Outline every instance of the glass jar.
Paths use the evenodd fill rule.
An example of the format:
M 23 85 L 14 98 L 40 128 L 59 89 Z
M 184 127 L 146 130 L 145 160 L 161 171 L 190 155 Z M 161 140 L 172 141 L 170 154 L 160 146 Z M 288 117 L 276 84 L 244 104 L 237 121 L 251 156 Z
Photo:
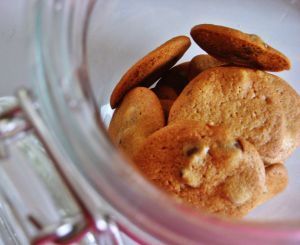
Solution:
M 69 0 L 37 1 L 31 0 L 26 7 L 27 20 L 30 25 L 30 73 L 28 85 L 32 92 L 22 89 L 17 93 L 18 105 L 5 112 L 3 117 L 21 115 L 20 131 L 34 134 L 44 146 L 38 153 L 51 158 L 39 172 L 40 179 L 48 188 L 38 190 L 39 182 L 32 177 L 29 181 L 36 193 L 50 192 L 59 207 L 61 211 L 55 219 L 48 218 L 49 212 L 39 211 L 38 216 L 47 220 L 46 225 L 42 225 L 30 216 L 31 223 L 35 223 L 35 231 L 24 233 L 23 221 L 17 220 L 13 227 L 19 227 L 18 238 L 38 244 L 50 241 L 61 242 L 79 241 L 83 236 L 90 242 L 98 239 L 99 244 L 109 241 L 113 244 L 121 244 L 125 234 L 140 244 L 299 244 L 300 240 L 299 183 L 300 167 L 295 164 L 300 154 L 298 150 L 287 164 L 291 174 L 291 181 L 288 194 L 257 210 L 253 215 L 241 221 L 226 220 L 200 213 L 176 202 L 155 188 L 133 170 L 109 139 L 106 130 L 112 114 L 108 101 L 111 91 L 122 74 L 137 60 L 152 49 L 174 36 L 187 35 L 192 26 L 201 23 L 214 23 L 233 27 L 258 34 L 288 55 L 293 63 L 293 70 L 279 74 L 293 84 L 296 90 L 300 91 L 300 85 L 295 83 L 300 64 L 297 52 L 300 41 L 300 1 L 271 0 L 257 1 L 220 0 L 208 1 L 161 1 L 133 0 L 123 1 Z M 189 60 L 201 51 L 194 44 L 182 60 Z M 34 144 L 38 145 L 33 138 L 20 145 L 18 139 L 18 149 Z M 47 210 L 52 209 L 45 206 L 48 200 L 46 196 L 35 200 Z M 9 209 L 18 212 L 17 203 L 8 203 Z M 37 172 L 38 168 L 30 163 L 30 168 Z M 70 228 L 63 226 L 70 223 L 74 226 Z M 56 224 L 53 229 L 49 229 L 49 224 Z M 49 176 L 43 175 L 45 168 Z M 51 175 L 51 181 L 45 181 Z M 279 209 L 279 205 L 287 207 Z M 103 234 L 109 234 L 105 239 Z M 89 240 L 87 236 L 95 237 Z

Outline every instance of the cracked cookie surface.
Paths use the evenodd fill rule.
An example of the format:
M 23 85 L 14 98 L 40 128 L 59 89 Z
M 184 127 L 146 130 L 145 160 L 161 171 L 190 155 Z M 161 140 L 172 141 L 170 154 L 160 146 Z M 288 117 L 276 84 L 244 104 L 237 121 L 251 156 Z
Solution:
M 134 162 L 142 174 L 163 190 L 194 207 L 208 212 L 222 215 L 228 217 L 241 217 L 245 215 L 258 204 L 265 189 L 265 170 L 264 165 L 259 155 L 253 145 L 246 141 L 240 138 L 235 138 L 227 131 L 220 127 L 213 127 L 202 125 L 195 121 L 180 121 L 170 125 L 166 126 L 153 134 L 147 139 L 134 157 Z
M 278 98 L 271 86 L 270 79 L 271 75 L 267 73 L 246 68 L 236 67 L 216 67 L 203 72 L 187 85 L 181 94 L 175 101 L 169 114 L 169 124 L 176 121 L 189 119 L 198 121 L 201 123 L 213 125 L 224 125 L 236 137 L 243 137 L 255 146 L 262 158 L 267 163 L 273 163 L 282 161 L 283 156 L 279 154 L 282 152 L 286 130 L 286 119 L 282 107 Z

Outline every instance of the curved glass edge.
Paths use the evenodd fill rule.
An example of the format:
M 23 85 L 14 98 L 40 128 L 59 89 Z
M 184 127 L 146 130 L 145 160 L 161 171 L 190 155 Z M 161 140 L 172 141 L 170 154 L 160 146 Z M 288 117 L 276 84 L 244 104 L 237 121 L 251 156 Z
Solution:
M 77 216 L 81 211 L 46 153 L 45 150 L 35 135 L 28 133 L 12 141 L 5 142 L 7 146 L 8 153 L 5 159 L 0 159 L 0 245 L 5 245 L 9 244 L 16 245 L 20 244 L 29 245 L 34 237 L 39 234 L 39 229 L 36 229 L 28 218 L 32 216 L 39 225 L 54 225 L 62 219 Z M 84 235 L 77 243 L 84 245 L 101 244 L 102 237 L 92 231 Z M 7 97 L 0 97 L 0 113 L 8 109 L 15 107 L 18 103 L 15 97 L 9 96 Z

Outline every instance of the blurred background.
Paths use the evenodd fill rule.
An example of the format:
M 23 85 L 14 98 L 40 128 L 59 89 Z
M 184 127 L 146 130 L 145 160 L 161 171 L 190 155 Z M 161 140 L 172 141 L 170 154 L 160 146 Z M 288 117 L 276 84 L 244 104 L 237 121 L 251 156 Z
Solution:
M 0 0 L 0 96 L 11 95 L 16 87 L 26 83 L 26 77 L 27 63 L 28 61 L 26 53 L 28 50 L 28 45 L 26 41 L 26 28 L 23 11 L 23 6 L 26 1 L 22 0 Z

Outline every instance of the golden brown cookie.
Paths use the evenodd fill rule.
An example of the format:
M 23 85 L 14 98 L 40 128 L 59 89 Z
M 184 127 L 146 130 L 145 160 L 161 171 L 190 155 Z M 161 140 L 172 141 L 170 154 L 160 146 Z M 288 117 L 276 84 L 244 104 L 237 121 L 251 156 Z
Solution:
M 178 96 L 177 91 L 173 88 L 167 85 L 160 84 L 151 90 L 158 96 L 159 99 L 170 100 L 175 100 Z
M 210 68 L 221 66 L 226 64 L 226 62 L 220 61 L 209 55 L 208 55 L 202 54 L 204 55 L 198 55 L 193 58 L 190 62 L 189 70 L 188 79 L 191 80 L 197 76 L 199 74 L 205 70 L 209 69 Z
M 275 75 L 267 74 L 262 71 L 256 71 L 256 74 L 253 73 L 253 79 L 262 79 L 266 81 L 266 86 L 263 88 L 265 92 L 272 93 L 272 96 L 276 96 L 279 100 L 283 110 L 286 120 L 286 131 L 284 137 L 283 148 L 279 154 L 282 161 L 286 160 L 291 154 L 300 144 L 300 97 L 294 89 L 285 81 L 281 78 Z
M 279 155 L 283 147 L 283 141 L 286 129 L 284 113 L 278 98 L 270 88 L 268 80 L 269 74 L 264 72 L 264 77 L 259 71 L 259 77 L 256 71 L 251 69 L 238 67 L 217 67 L 204 71 L 188 84 L 172 106 L 169 116 L 169 123 L 180 120 L 185 120 L 190 119 L 205 123 L 212 125 L 223 125 L 228 128 L 235 137 L 243 137 L 255 146 L 262 158 L 267 163 L 273 163 L 281 161 L 283 156 Z
M 150 86 L 164 73 L 172 67 L 183 55 L 189 47 L 190 47 L 191 43 L 189 38 L 185 36 L 180 36 L 173 38 L 168 41 L 145 56 L 129 69 L 121 79 L 114 89 L 111 96 L 110 101 L 111 107 L 115 108 L 129 90 L 140 85 Z
M 142 87 L 138 87 L 128 92 L 121 104 L 114 112 L 108 131 L 113 142 L 129 156 L 132 156 L 135 152 L 149 135 L 161 128 L 165 125 L 164 113 L 159 100 L 155 94 L 150 89 Z
M 262 203 L 272 198 L 285 190 L 288 184 L 288 173 L 286 168 L 283 164 L 279 163 L 275 163 L 277 164 L 273 164 L 266 167 L 266 185 L 267 187 L 262 199 L 261 202 Z
M 231 136 L 229 132 L 220 127 L 213 127 L 202 125 L 195 121 L 179 121 L 162 129 L 149 136 L 135 156 L 134 161 L 141 173 L 163 190 L 173 195 L 189 205 L 201 210 L 227 217 L 237 218 L 245 215 L 258 204 L 262 197 L 265 187 L 265 171 L 263 163 L 259 155 L 253 145 L 242 139 L 238 139 Z
M 166 120 L 168 119 L 169 113 L 170 110 L 174 102 L 174 100 L 166 99 L 162 99 L 160 100 L 165 116 Z
M 190 62 L 185 62 L 183 63 L 182 63 L 173 67 L 173 68 L 166 72 L 158 82 L 156 86 L 167 86 L 171 87 L 177 91 L 177 94 L 180 94 L 183 89 L 189 81 L 188 79 L 188 75 Z
M 238 30 L 222 26 L 207 24 L 201 24 L 192 28 L 191 35 L 197 44 L 210 55 L 220 60 L 233 64 L 250 67 L 263 70 L 272 71 L 276 71 L 289 70 L 291 66 L 289 59 L 285 55 L 263 42 L 261 38 L 256 35 L 244 33 Z

